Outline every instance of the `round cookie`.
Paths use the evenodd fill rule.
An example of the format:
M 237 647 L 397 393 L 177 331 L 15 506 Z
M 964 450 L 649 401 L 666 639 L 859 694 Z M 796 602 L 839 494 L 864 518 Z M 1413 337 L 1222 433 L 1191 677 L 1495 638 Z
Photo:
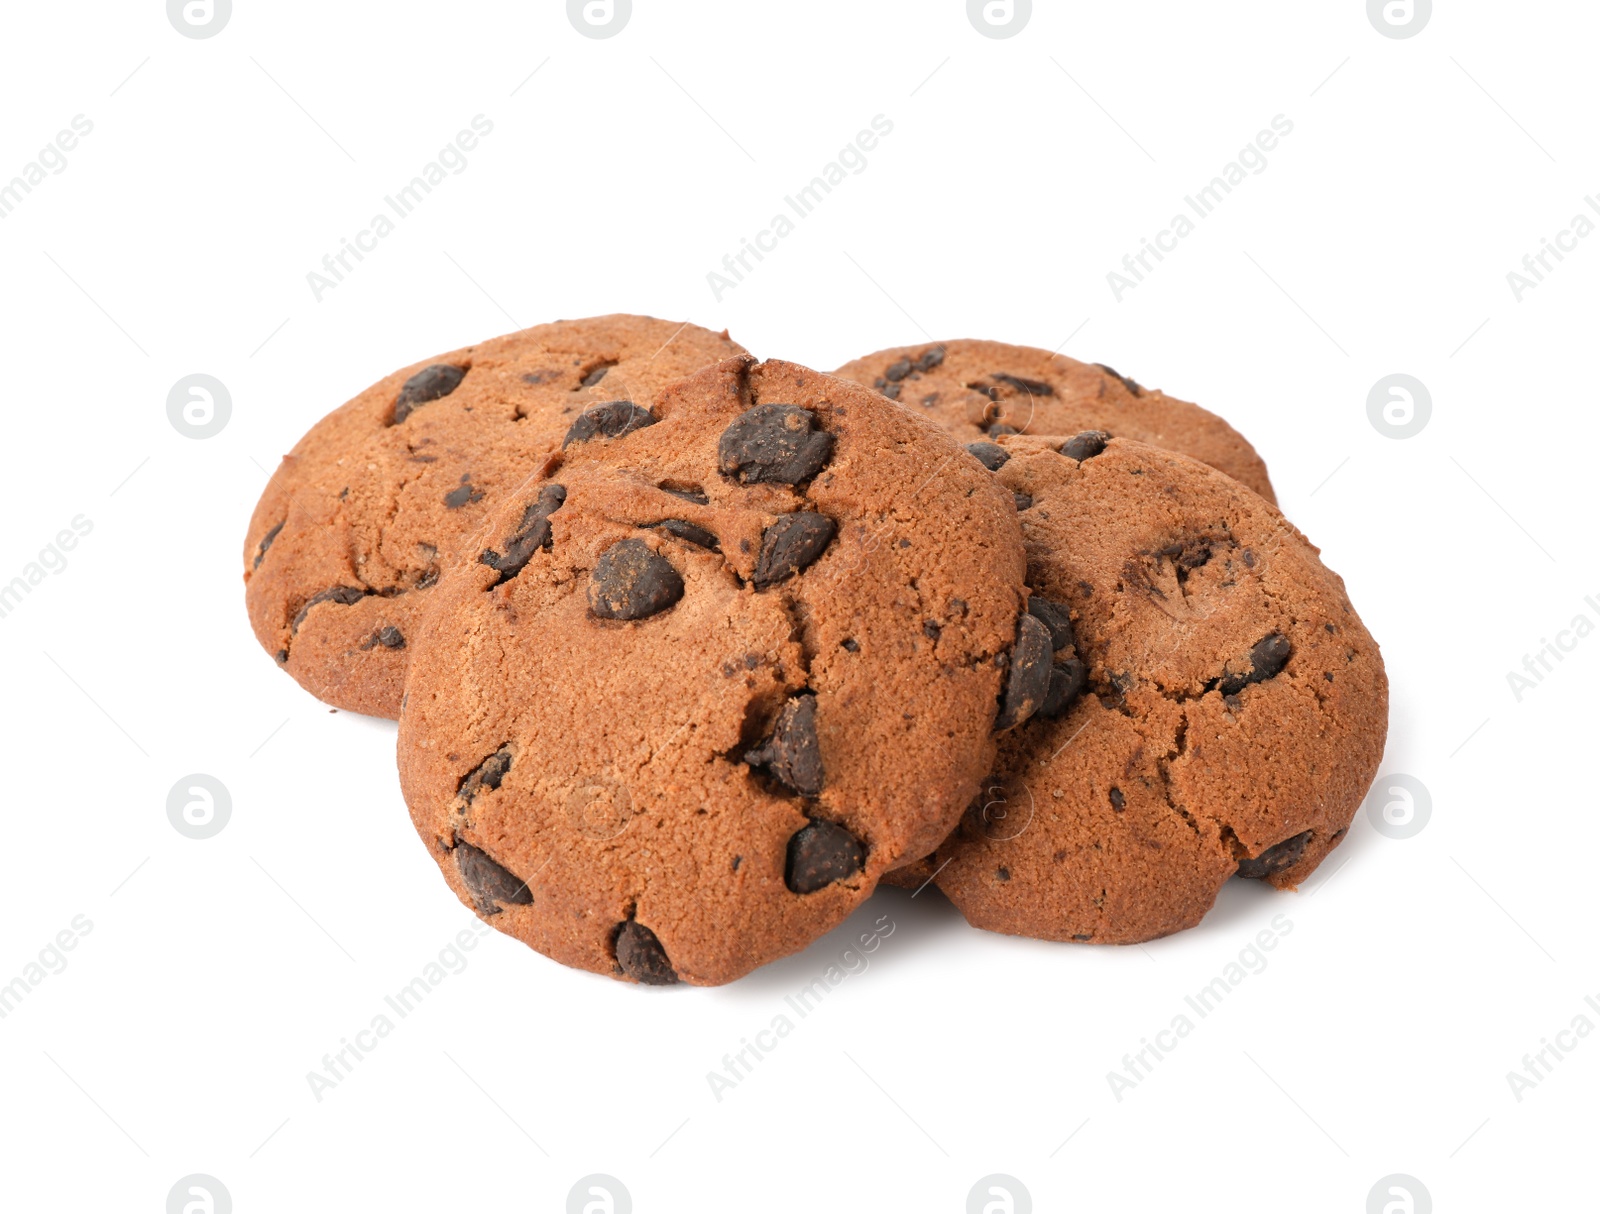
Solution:
M 1056 940 L 1133 944 L 1197 924 L 1232 874 L 1290 888 L 1305 879 L 1344 835 L 1378 768 L 1387 729 L 1387 682 L 1379 651 L 1315 547 L 1263 499 L 1198 461 L 1141 443 L 1090 434 L 1067 441 L 1002 436 L 996 480 L 1017 496 L 1028 558 L 1031 612 L 1050 632 L 1053 654 L 1049 693 L 1035 718 L 1003 739 L 993 777 L 930 864 L 912 866 L 896 882 L 933 878 L 973 925 L 993 931 Z
M 1248 441 L 1222 418 L 1198 406 L 1146 387 L 1102 364 L 1086 364 L 1045 350 L 980 340 L 959 340 L 884 350 L 846 364 L 833 374 L 873 387 L 943 426 L 965 444 L 991 440 L 1010 433 L 1063 436 L 1097 430 L 1177 451 L 1223 471 L 1272 502 L 1276 501 L 1264 462 Z
M 723 983 L 801 947 L 844 920 L 892 865 L 928 852 L 947 835 L 993 764 L 995 730 L 1023 720 L 1038 702 L 1036 668 L 1011 659 L 1040 629 L 1024 612 L 1024 557 L 1012 496 L 939 429 L 860 387 L 785 362 L 731 359 L 667 389 L 623 431 L 570 442 L 501 505 L 480 537 L 480 560 L 445 570 L 416 645 L 397 744 L 402 787 L 418 831 L 456 895 L 496 927 L 564 964 L 639 982 Z
M 468 347 L 392 374 L 318 422 L 283 459 L 256 506 L 245 541 L 244 572 L 249 619 L 260 644 L 308 691 L 335 707 L 391 718 L 397 716 L 415 628 L 435 582 L 505 491 L 524 480 L 540 456 L 554 449 L 580 414 L 593 403 L 651 398 L 662 386 L 743 349 L 727 337 L 690 325 L 625 314 L 542 325 Z

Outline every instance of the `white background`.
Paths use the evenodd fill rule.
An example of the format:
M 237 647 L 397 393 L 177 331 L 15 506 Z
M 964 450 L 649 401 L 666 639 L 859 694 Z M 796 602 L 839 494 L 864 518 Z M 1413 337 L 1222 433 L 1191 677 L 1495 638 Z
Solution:
M 0 891 L 0 984 L 17 977 L 78 914 L 93 928 L 0 1023 L 5 1208 L 160 1212 L 179 1176 L 216 1176 L 239 1211 L 562 1209 L 579 1176 L 616 1176 L 638 1210 L 964 1209 L 975 1180 L 1005 1172 L 1044 1210 L 1362 1210 L 1381 1176 L 1417 1177 L 1439 1211 L 1595 1208 L 1592 1183 L 1564 1197 L 1595 1145 L 1599 1033 L 1516 1100 L 1505 1075 L 1599 1000 L 1592 865 L 1600 835 L 1591 769 L 1600 638 L 1585 638 L 1519 703 L 1505 676 L 1581 612 L 1596 622 L 1593 328 L 1600 239 L 1586 240 L 1518 303 L 1505 277 L 1600 192 L 1593 124 L 1593 4 L 1455 0 L 1406 41 L 1379 36 L 1359 0 L 1044 4 L 1014 38 L 980 37 L 958 0 L 639 1 L 617 37 L 582 38 L 555 0 L 448 4 L 240 0 L 217 37 L 179 37 L 158 0 L 6 6 L 0 183 L 82 113 L 95 129 L 0 225 L 5 436 L 0 583 L 20 575 L 78 514 L 94 528 L 1 622 L 10 861 Z M 1297 895 L 1234 881 L 1202 927 L 1141 948 L 1066 947 L 977 934 L 936 894 L 883 893 L 831 937 L 726 989 L 640 989 L 565 969 L 494 933 L 338 1086 L 315 1099 L 305 1078 L 473 922 L 416 841 L 392 771 L 393 725 L 326 710 L 273 667 L 245 623 L 238 550 L 266 471 L 318 417 L 394 367 L 526 324 L 609 311 L 643 312 L 731 330 L 752 351 L 825 368 L 889 344 L 974 335 L 1064 350 L 1222 412 L 1262 450 L 1286 511 L 1322 548 L 1383 648 L 1393 688 L 1386 772 L 1414 775 L 1432 794 L 1433 818 L 1415 838 L 1385 838 L 1363 810 L 1344 845 Z M 495 124 L 469 161 L 320 303 L 305 278 L 478 113 Z M 1295 131 L 1139 288 L 1117 302 L 1105 276 L 1280 113 Z M 744 282 L 717 300 L 705 277 L 880 113 L 894 131 Z M 720 1102 L 705 1078 L 882 914 L 895 933 Z M 1294 925 L 1267 960 L 1120 1101 L 1106 1079 L 1281 913 Z M 232 819 L 212 840 L 183 838 L 166 819 L 168 789 L 198 771 L 231 790 Z M 1416 438 L 1386 438 L 1367 419 L 1368 389 L 1394 371 L 1427 384 L 1434 413 Z M 228 385 L 233 415 L 219 435 L 197 441 L 168 423 L 167 390 L 196 371 Z

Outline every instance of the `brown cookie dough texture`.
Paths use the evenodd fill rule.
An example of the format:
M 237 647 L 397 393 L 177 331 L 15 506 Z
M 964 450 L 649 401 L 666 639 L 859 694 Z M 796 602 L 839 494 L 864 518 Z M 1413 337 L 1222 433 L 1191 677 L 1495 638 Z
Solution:
M 1011 654 L 1026 632 L 1023 550 L 1012 495 L 938 428 L 868 390 L 783 361 L 727 360 L 667 389 L 628 421 L 576 426 L 569 442 L 496 511 L 481 535 L 479 560 L 445 569 L 415 648 L 398 742 L 401 783 L 417 829 L 455 893 L 499 929 L 568 965 L 646 983 L 721 984 L 802 947 L 843 920 L 892 865 L 930 851 L 953 827 L 992 765 L 1001 714 L 1021 715 Z
M 1222 418 L 1196 405 L 1143 386 L 1103 364 L 1085 364 L 1045 350 L 980 340 L 959 340 L 884 350 L 846 364 L 833 374 L 873 387 L 913 410 L 931 418 L 965 444 L 991 442 L 1008 433 L 1069 436 L 1096 430 L 1179 452 L 1223 471 L 1270 501 L 1276 502 L 1265 464 L 1248 441 Z
M 993 777 L 933 860 L 900 873 L 897 883 L 931 876 L 975 927 L 1053 940 L 1132 944 L 1197 924 L 1234 873 L 1290 889 L 1306 878 L 1345 834 L 1381 760 L 1387 725 L 1387 683 L 1379 651 L 1315 547 L 1263 499 L 1197 461 L 1141 443 L 1116 438 L 1081 460 L 1061 454 L 1063 439 L 1001 437 L 1004 455 L 995 480 L 1032 504 L 1021 512 L 1033 614 L 1049 627 L 1054 647 L 1051 696 L 1034 718 L 1003 738 Z
M 392 374 L 317 423 L 282 461 L 256 507 L 243 548 L 248 615 L 259 642 L 305 689 L 333 706 L 380 716 L 397 717 L 414 632 L 435 582 L 502 496 L 523 482 L 582 411 L 595 403 L 652 398 L 663 386 L 743 350 L 725 334 L 647 317 L 616 315 L 541 325 L 456 351 Z

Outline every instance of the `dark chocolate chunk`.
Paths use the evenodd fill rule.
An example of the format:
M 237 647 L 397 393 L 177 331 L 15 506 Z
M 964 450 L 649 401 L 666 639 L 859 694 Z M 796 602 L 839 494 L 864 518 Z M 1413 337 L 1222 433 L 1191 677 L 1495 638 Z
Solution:
M 525 905 L 533 903 L 533 897 L 526 883 L 491 858 L 483 851 L 458 839 L 453 851 L 462 880 L 472 895 L 480 913 L 488 917 L 500 913 L 501 905 Z
M 495 790 L 500 787 L 504 777 L 512 767 L 512 755 L 509 747 L 503 747 L 482 761 L 477 768 L 464 777 L 458 789 L 458 794 L 465 805 L 470 805 L 478 794 L 485 789 Z
M 708 505 L 709 497 L 700 486 L 686 486 L 678 485 L 668 482 L 664 482 L 657 486 L 663 491 L 679 498 L 701 505 Z
M 788 848 L 785 879 L 787 887 L 793 892 L 803 894 L 814 892 L 837 880 L 849 877 L 863 869 L 867 850 L 856 837 L 843 827 L 824 820 L 814 820 L 791 837 Z
M 781 711 L 771 734 L 759 747 L 744 754 L 744 762 L 754 767 L 762 767 L 783 784 L 803 796 L 815 797 L 821 794 L 825 781 L 816 726 L 816 695 L 806 693 L 791 698 Z
M 757 406 L 742 414 L 724 431 L 719 440 L 719 468 L 724 474 L 736 476 L 744 483 L 775 483 L 795 485 L 813 477 L 830 458 L 833 447 L 833 435 L 817 428 L 816 418 L 810 410 L 787 404 L 766 404 Z
M 1141 385 L 1131 378 L 1120 374 L 1114 368 L 1102 363 L 1095 364 L 1095 366 L 1120 381 L 1127 390 L 1134 396 L 1143 396 L 1143 391 Z
M 1109 790 L 1109 801 L 1114 811 L 1121 812 L 1125 809 L 1125 796 L 1119 788 L 1114 787 Z
M 705 529 L 684 520 L 676 519 L 668 519 L 654 524 L 655 528 L 687 542 L 707 549 L 713 552 L 721 552 L 719 540 L 714 534 Z
M 1014 493 L 1015 506 L 1019 513 L 1027 510 L 1031 508 L 1033 504 L 1033 499 L 1030 495 L 1019 493 Z
M 280 522 L 269 530 L 259 543 L 257 553 L 254 559 L 253 567 L 258 569 L 266 553 L 286 523 Z
M 913 369 L 912 363 L 906 359 L 900 359 L 885 369 L 884 378 L 890 382 L 897 382 L 903 380 Z
M 923 352 L 916 361 L 916 368 L 921 371 L 928 371 L 942 364 L 946 353 L 945 346 L 937 345 Z
M 1267 879 L 1290 868 L 1300 860 L 1313 836 L 1313 831 L 1307 830 L 1269 848 L 1256 857 L 1243 859 L 1239 863 L 1237 875 L 1252 879 Z
M 1010 457 L 1010 453 L 995 443 L 982 441 L 968 444 L 965 449 L 976 458 L 991 472 L 998 471 Z
M 1060 449 L 1061 454 L 1075 460 L 1082 461 L 1102 453 L 1111 437 L 1107 432 L 1095 430 L 1083 432 L 1068 440 Z
M 585 375 L 580 382 L 580 388 L 590 388 L 596 386 L 606 375 L 612 364 L 602 364 Z
M 361 588 L 346 586 L 336 586 L 316 594 L 307 600 L 295 617 L 291 626 L 291 635 L 296 633 L 312 608 L 322 603 L 331 602 L 341 605 L 351 605 L 366 597 L 369 592 Z
M 1050 634 L 1045 625 L 1032 615 L 1024 615 L 1020 620 L 1017 639 L 1011 651 L 1008 676 L 995 726 L 996 732 L 1010 729 L 1031 717 L 1045 701 L 1048 692 L 1052 666 L 1052 654 Z
M 657 936 L 648 928 L 631 919 L 619 925 L 615 938 L 614 947 L 617 962 L 625 975 L 644 985 L 674 985 L 680 980 Z
M 589 607 L 595 615 L 605 619 L 636 620 L 661 612 L 679 601 L 684 591 L 684 582 L 671 563 L 639 539 L 624 539 L 615 544 L 600 557 L 592 571 L 588 594 Z
M 1001 399 L 999 389 L 991 385 L 980 383 L 970 383 L 964 386 L 971 390 L 977 392 L 991 400 L 997 402 Z
M 447 364 L 436 364 L 416 373 L 405 382 L 395 400 L 391 424 L 398 424 L 404 421 L 416 407 L 449 395 L 460 385 L 467 369 Z
M 474 503 L 481 500 L 484 496 L 483 492 L 474 488 L 469 482 L 468 475 L 464 474 L 459 485 L 444 496 L 443 501 L 447 509 L 458 509 L 470 503 Z
M 537 550 L 550 548 L 552 543 L 550 517 L 565 501 L 566 489 L 558 484 L 547 484 L 541 487 L 537 500 L 526 507 L 516 530 L 501 542 L 500 550 L 486 549 L 480 554 L 479 562 L 497 570 L 500 575 L 492 585 L 498 585 L 518 575 Z
M 1075 640 L 1070 610 L 1067 605 L 1034 593 L 1029 600 L 1028 613 L 1041 621 L 1049 631 L 1053 652 L 1074 646 Z
M 1247 658 L 1248 668 L 1242 671 L 1232 668 L 1226 670 L 1216 686 L 1224 696 L 1235 695 L 1246 686 L 1269 679 L 1282 671 L 1291 655 L 1292 650 L 1289 640 L 1280 633 L 1273 633 L 1254 644 Z
M 1054 396 L 1053 386 L 1043 382 L 998 372 L 991 375 L 993 379 L 1034 396 Z
M 752 582 L 760 590 L 781 582 L 807 567 L 820 557 L 833 538 L 836 528 L 834 521 L 826 516 L 812 512 L 797 512 L 784 515 L 765 531 Z
M 563 440 L 563 449 L 571 443 L 589 441 L 598 437 L 619 438 L 654 424 L 658 419 L 648 410 L 640 407 L 628 400 L 600 404 L 584 411 L 572 424 Z
M 1049 719 L 1057 718 L 1064 714 L 1087 687 L 1088 679 L 1087 667 L 1077 657 L 1053 663 L 1050 675 L 1049 689 L 1036 715 Z
M 997 437 L 1018 434 L 1022 432 L 1013 426 L 996 421 L 986 425 L 986 434 Z
M 374 638 L 377 644 L 389 649 L 405 648 L 405 641 L 402 633 L 396 628 L 392 626 L 386 626 L 379 631 Z

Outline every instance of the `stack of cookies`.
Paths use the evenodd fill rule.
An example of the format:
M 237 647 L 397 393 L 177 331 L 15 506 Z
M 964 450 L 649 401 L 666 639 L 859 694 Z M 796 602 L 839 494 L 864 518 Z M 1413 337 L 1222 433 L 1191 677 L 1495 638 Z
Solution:
M 993 341 L 953 341 L 879 352 L 825 375 L 778 359 L 759 363 L 724 334 L 642 317 L 612 316 L 540 326 L 452 353 L 388 377 L 318 423 L 284 460 L 258 503 L 245 544 L 247 606 L 259 642 L 305 688 L 332 706 L 399 719 L 398 768 L 414 826 L 452 891 L 487 922 L 562 963 L 636 982 L 721 984 L 802 948 L 844 920 L 881 883 L 938 886 L 974 927 L 1050 940 L 1131 944 L 1195 925 L 1233 875 L 1292 889 L 1341 841 L 1382 757 L 1388 694 L 1380 653 L 1316 548 L 1277 511 L 1264 463 L 1246 440 L 1219 417 L 1099 366 Z

